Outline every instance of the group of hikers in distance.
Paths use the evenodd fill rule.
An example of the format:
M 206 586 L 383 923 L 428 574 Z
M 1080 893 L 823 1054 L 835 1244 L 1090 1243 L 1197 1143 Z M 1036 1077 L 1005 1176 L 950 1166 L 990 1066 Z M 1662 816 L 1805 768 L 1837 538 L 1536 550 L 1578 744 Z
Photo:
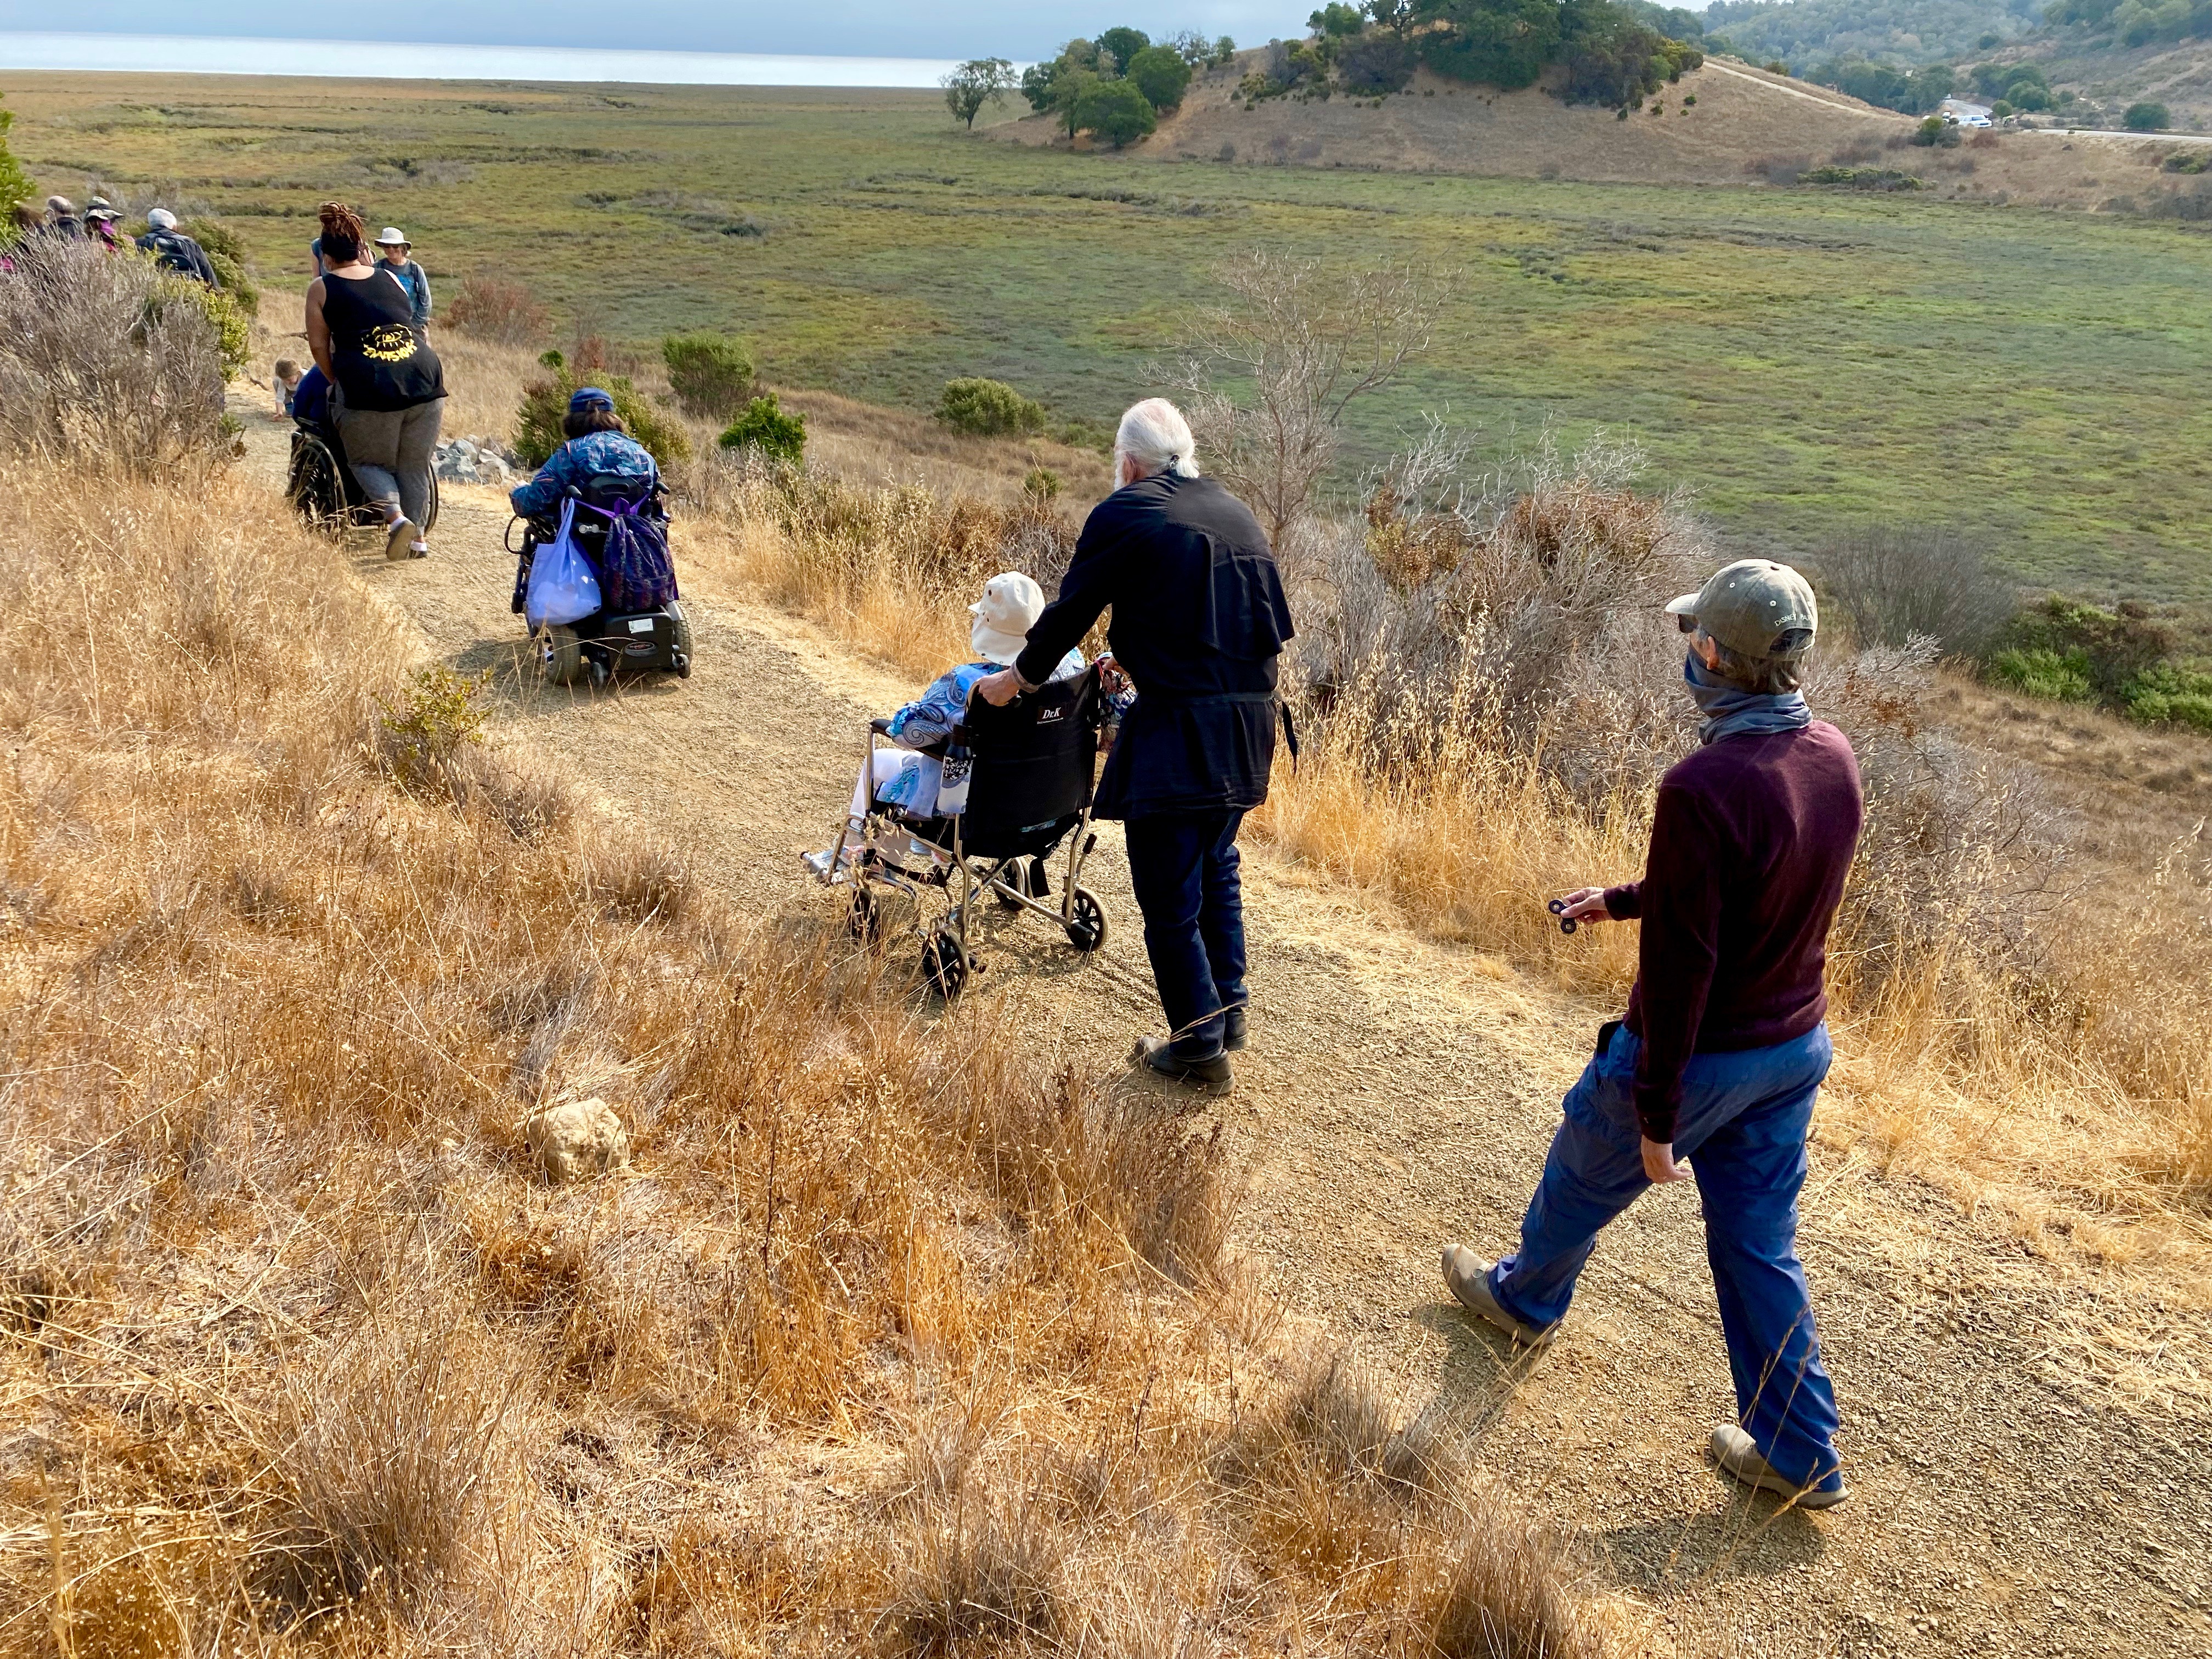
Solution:
M 116 254 L 132 247 L 166 268 L 219 290 L 223 284 L 199 241 L 181 229 L 175 215 L 158 205 L 147 212 L 147 232 L 131 240 L 121 230 L 122 214 L 103 196 L 93 195 L 81 215 L 70 198 L 57 194 L 47 198 L 43 210 L 29 203 L 16 203 L 12 210 L 17 232 L 22 239 L 50 238 L 60 241 L 90 241 Z

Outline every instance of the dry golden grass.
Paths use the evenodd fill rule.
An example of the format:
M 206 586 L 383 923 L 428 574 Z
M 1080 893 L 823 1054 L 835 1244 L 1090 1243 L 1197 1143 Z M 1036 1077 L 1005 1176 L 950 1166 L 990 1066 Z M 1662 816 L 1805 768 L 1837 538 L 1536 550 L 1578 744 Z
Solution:
M 1230 1209 L 1216 1141 L 1021 1060 L 988 1003 L 926 1026 L 884 963 L 799 927 L 749 932 L 665 850 L 615 838 L 524 755 L 470 743 L 466 718 L 428 719 L 403 766 L 386 712 L 433 708 L 409 639 L 322 544 L 296 534 L 242 481 L 188 492 L 16 465 L 0 481 L 19 508 L 0 531 L 0 714 L 9 762 L 0 779 L 0 1158 L 9 1173 L 0 1270 L 0 1655 L 808 1653 L 1317 1651 L 1577 1656 L 1604 1650 L 1596 1616 L 1560 1549 L 1476 1494 L 1449 1434 L 1405 1425 L 1374 1391 L 1286 1357 L 1307 1345 L 1223 1245 Z M 557 1189 L 537 1177 L 520 1129 L 531 1109 L 588 1092 L 616 1104 L 634 1146 L 628 1173 Z M 76 645 L 52 648 L 58 607 Z
M 1892 757 L 1854 888 L 1834 941 L 1832 982 L 1839 1059 L 1831 1101 L 1876 1158 L 1936 1180 L 1970 1208 L 1993 1203 L 2027 1237 L 2115 1263 L 2201 1245 L 2212 1163 L 2212 933 L 2201 830 L 2117 835 L 2107 803 L 2095 827 L 2103 856 L 2066 860 L 2014 839 L 2018 777 L 2005 762 L 1971 751 L 1932 798 L 1911 775 L 1931 763 L 1912 749 L 1945 705 L 1873 661 L 1838 663 L 1813 695 L 1868 748 Z M 1285 854 L 1364 894 L 1381 911 L 1436 936 L 1477 946 L 1567 990 L 1618 1006 L 1635 974 L 1633 930 L 1600 927 L 1563 939 L 1542 908 L 1551 894 L 1638 874 L 1648 829 L 1650 782 L 1683 740 L 1632 686 L 1613 706 L 1568 702 L 1549 727 L 1501 704 L 1499 688 L 1547 653 L 1503 637 L 1502 653 L 1472 650 L 1441 702 L 1407 703 L 1387 673 L 1332 674 L 1325 716 L 1308 715 L 1304 754 L 1294 769 L 1285 757 L 1254 828 Z M 778 490 L 757 478 L 714 501 L 737 550 L 736 569 L 764 595 L 896 665 L 927 676 L 960 655 L 969 589 L 1005 562 L 1053 574 L 1050 558 L 1025 558 L 1019 517 L 920 486 L 870 490 L 819 477 Z M 1516 584 L 1549 583 L 1564 612 L 1607 613 L 1602 584 L 1564 570 L 1554 519 L 1593 560 L 1670 557 L 1657 505 L 1602 481 L 1562 476 L 1498 515 L 1491 534 L 1510 544 L 1474 581 L 1477 613 L 1513 617 Z M 1382 579 L 1404 595 L 1462 557 L 1466 528 L 1413 535 L 1395 522 L 1366 530 Z M 2144 894 L 2160 907 L 2154 947 L 2145 935 Z M 1324 583 L 1340 606 L 1353 588 L 1334 571 Z

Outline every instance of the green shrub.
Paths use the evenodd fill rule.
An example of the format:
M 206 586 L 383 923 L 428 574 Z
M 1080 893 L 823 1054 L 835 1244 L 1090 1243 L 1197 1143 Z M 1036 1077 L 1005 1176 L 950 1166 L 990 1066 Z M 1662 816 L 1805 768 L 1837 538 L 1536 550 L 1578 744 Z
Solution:
M 191 305 L 205 316 L 217 333 L 224 379 L 233 378 L 246 366 L 250 349 L 247 311 L 236 296 L 226 290 L 211 289 L 197 280 L 177 273 L 165 273 L 161 290 Z
M 2161 662 L 2138 676 L 2127 689 L 2124 704 L 2130 717 L 2145 723 L 2177 723 L 2212 732 L 2212 673 L 2187 670 L 2170 662 Z
M 1099 81 L 1086 88 L 1074 104 L 1071 118 L 1075 131 L 1090 130 L 1097 138 L 1117 149 L 1156 130 L 1157 119 L 1153 107 L 1139 87 L 1127 80 Z
M 1887 191 L 1916 191 L 1926 188 L 1924 179 L 1899 170 L 1830 165 L 1809 169 L 1800 175 L 1799 183 L 1822 185 L 1836 185 L 1853 189 Z
M 1921 121 L 1912 135 L 1911 143 L 1924 147 L 1955 148 L 1961 143 L 1959 126 L 1936 115 L 1930 115 Z
M 538 361 L 552 372 L 552 378 L 529 385 L 516 417 L 514 438 L 516 456 L 531 467 L 542 466 L 565 440 L 562 428 L 569 398 L 583 384 L 597 384 L 608 392 L 629 434 L 665 468 L 690 456 L 690 442 L 679 425 L 653 409 L 626 377 L 594 374 L 591 381 L 580 380 L 557 351 L 548 351 Z
M 1138 52 L 1130 61 L 1125 72 L 1156 111 L 1170 111 L 1180 106 L 1192 77 L 1191 67 L 1180 52 L 1167 46 L 1154 46 Z
M 203 217 L 184 222 L 179 228 L 200 244 L 216 273 L 224 292 L 233 296 L 240 312 L 248 319 L 258 315 L 258 292 L 247 274 L 246 248 L 235 231 L 221 220 Z
M 1991 106 L 1991 114 L 1994 118 L 2001 120 L 2008 118 L 2015 112 L 2014 106 L 2005 100 L 2000 98 Z
M 1990 682 L 2028 695 L 2061 702 L 2084 703 L 2097 701 L 2089 677 L 2087 653 L 2078 648 L 2062 653 L 2042 647 L 2005 649 L 1992 655 L 1986 666 L 1986 677 Z
M 954 429 L 975 435 L 998 435 L 1040 430 L 1047 419 L 1042 407 L 1001 381 L 978 377 L 952 379 L 945 385 L 936 414 L 938 420 Z
M 380 747 L 386 764 L 399 783 L 414 788 L 434 783 L 461 750 L 481 744 L 489 711 L 483 700 L 492 678 L 489 671 L 465 678 L 441 663 L 418 671 L 396 702 L 379 698 Z
M 6 139 L 13 120 L 13 112 L 0 107 L 0 248 L 11 244 L 18 234 L 10 210 L 16 202 L 30 199 L 34 187 L 10 152 Z
M 660 348 L 672 388 L 685 413 L 702 419 L 727 419 L 742 409 L 753 393 L 757 365 L 741 342 L 711 331 L 667 336 Z
M 725 449 L 754 451 L 769 459 L 797 465 L 802 461 L 805 436 L 805 416 L 781 412 L 776 394 L 769 393 L 753 398 L 746 410 L 721 434 L 718 443 Z
M 2164 164 L 2164 171 L 2183 174 L 2201 174 L 2212 170 L 2212 148 L 2191 152 L 2179 152 L 2167 157 Z
M 2130 106 L 2124 115 L 2124 125 L 2130 131 L 2153 131 L 2165 130 L 2170 124 L 2170 112 L 2165 105 L 2153 100 L 2142 100 Z
M 1024 476 L 1022 486 L 1024 495 L 1046 502 L 1056 498 L 1061 491 L 1062 481 L 1057 472 L 1048 468 L 1038 466 L 1030 469 Z

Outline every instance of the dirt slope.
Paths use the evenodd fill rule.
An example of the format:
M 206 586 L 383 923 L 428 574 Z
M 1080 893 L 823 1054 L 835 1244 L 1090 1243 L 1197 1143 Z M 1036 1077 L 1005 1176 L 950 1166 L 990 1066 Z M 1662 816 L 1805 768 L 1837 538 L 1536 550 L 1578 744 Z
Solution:
M 2156 169 L 2172 142 L 2111 137 L 1984 133 L 1972 147 L 1933 150 L 1908 144 L 1916 120 L 1825 88 L 1730 60 L 1711 59 L 1622 120 L 1607 107 L 1566 104 L 1538 86 L 1508 93 L 1446 81 L 1421 70 L 1407 92 L 1379 100 L 1269 100 L 1247 111 L 1235 95 L 1237 82 L 1256 58 L 1248 52 L 1234 66 L 1200 76 L 1178 110 L 1128 153 L 1155 160 L 1224 160 L 1252 164 L 1640 183 L 1701 184 L 1790 183 L 1802 167 L 1832 162 L 1899 169 L 1921 177 L 1936 198 L 2094 209 L 2130 196 L 2142 201 L 2196 181 L 2161 177 Z M 1044 114 L 990 127 L 990 137 L 1041 146 L 1066 143 L 1054 118 Z
M 1701 1461 L 1709 1429 L 1731 1406 L 1694 1200 L 1686 1188 L 1646 1197 L 1602 1243 L 1565 1337 L 1531 1365 L 1469 1326 L 1442 1294 L 1434 1259 L 1446 1239 L 1505 1247 L 1599 1014 L 1473 957 L 1384 927 L 1260 853 L 1246 864 L 1255 957 L 1255 1046 L 1220 1115 L 1249 1175 L 1241 1236 L 1282 1297 L 1392 1376 L 1407 1397 L 1474 1430 L 1487 1467 L 1526 1503 L 1584 1538 L 1606 1582 L 1655 1606 L 1655 1640 L 1726 1625 L 1771 1652 L 2185 1654 L 2212 1644 L 2212 1464 L 2201 1407 L 2120 1401 L 2109 1373 L 2084 1370 L 2069 1332 L 2141 1321 L 2140 1291 L 2043 1258 L 1909 1181 L 1881 1179 L 1828 1119 L 1805 1205 L 1805 1250 L 1843 1408 L 1854 1504 L 1819 1520 L 1735 1495 Z M 764 923 L 834 927 L 834 902 L 798 878 L 796 854 L 823 841 L 848 792 L 866 720 L 914 689 L 840 653 L 803 625 L 749 605 L 709 562 L 681 563 L 699 632 L 698 673 L 599 696 L 545 691 L 518 672 L 503 503 L 494 492 L 453 488 L 428 562 L 360 562 L 362 580 L 419 623 L 429 653 L 459 667 L 495 672 L 504 727 L 561 760 L 640 828 L 684 841 L 701 870 Z M 1020 1021 L 1043 1051 L 1116 1079 L 1131 1036 L 1157 1023 L 1115 828 L 1107 827 L 1090 880 L 1104 896 L 1114 935 L 1097 957 L 1079 959 L 1032 921 L 1004 925 L 984 945 L 988 1017 Z M 254 465 L 274 472 L 283 435 L 265 417 L 248 416 Z M 2204 1320 L 2177 1306 L 2166 1340 L 2179 1346 Z

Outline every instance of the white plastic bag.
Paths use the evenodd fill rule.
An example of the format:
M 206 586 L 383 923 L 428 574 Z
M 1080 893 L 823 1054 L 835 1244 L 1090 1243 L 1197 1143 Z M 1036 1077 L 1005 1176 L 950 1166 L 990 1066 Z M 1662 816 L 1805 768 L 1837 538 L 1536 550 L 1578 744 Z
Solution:
M 572 528 L 576 502 L 572 499 L 564 501 L 559 532 L 553 542 L 538 549 L 533 559 L 525 599 L 526 622 L 532 633 L 546 626 L 572 623 L 602 609 L 600 589 L 591 563 L 574 541 Z

